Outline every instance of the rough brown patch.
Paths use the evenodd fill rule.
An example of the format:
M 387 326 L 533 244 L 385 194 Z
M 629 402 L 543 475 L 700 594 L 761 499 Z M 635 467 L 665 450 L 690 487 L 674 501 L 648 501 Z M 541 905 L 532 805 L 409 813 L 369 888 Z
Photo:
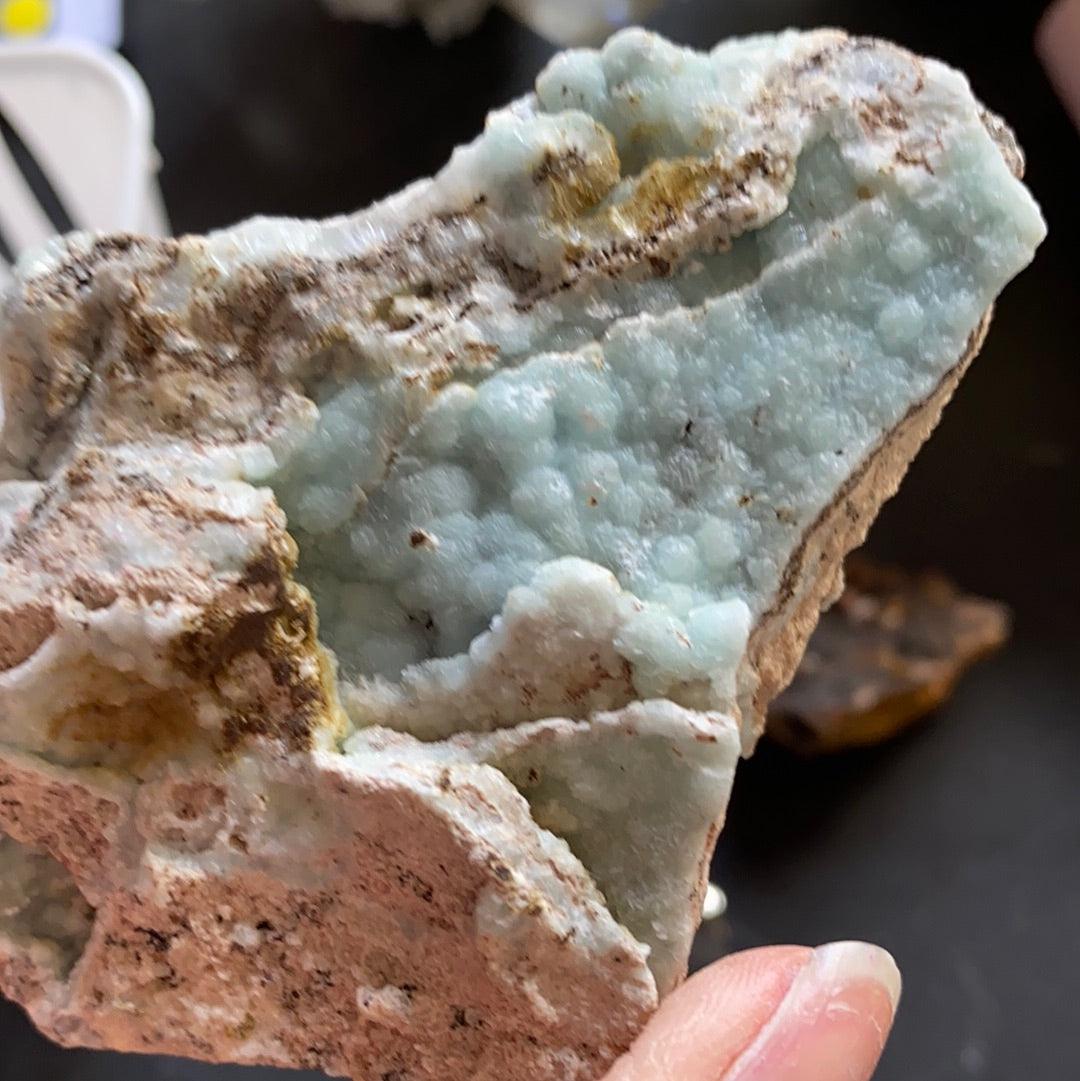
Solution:
M 29 603 L 14 608 L 0 611 L 0 672 L 16 667 L 34 654 L 55 630 L 56 622 L 52 606 L 48 604 L 37 604 Z

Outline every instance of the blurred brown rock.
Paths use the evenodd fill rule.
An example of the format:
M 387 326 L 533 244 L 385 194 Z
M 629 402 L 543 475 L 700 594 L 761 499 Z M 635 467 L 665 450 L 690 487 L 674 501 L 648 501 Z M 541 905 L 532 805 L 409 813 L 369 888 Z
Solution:
M 818 754 L 874 744 L 888 740 L 930 712 L 950 696 L 961 676 L 974 663 L 1000 647 L 1008 637 L 1010 618 L 1006 605 L 962 592 L 941 574 L 912 572 L 876 563 L 860 552 L 846 561 L 846 588 L 837 603 L 821 617 L 793 683 L 772 703 L 767 730 L 771 738 L 802 754 Z

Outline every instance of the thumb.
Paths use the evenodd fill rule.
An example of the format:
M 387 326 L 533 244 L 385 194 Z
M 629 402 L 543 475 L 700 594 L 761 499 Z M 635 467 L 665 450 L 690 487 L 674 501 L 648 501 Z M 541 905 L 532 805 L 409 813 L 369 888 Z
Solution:
M 799 947 L 771 947 L 733 955 L 696 974 L 668 998 L 628 1054 L 615 1065 L 604 1081 L 870 1081 L 893 1021 L 901 986 L 900 974 L 891 956 L 877 946 L 851 942 L 826 945 L 815 950 Z

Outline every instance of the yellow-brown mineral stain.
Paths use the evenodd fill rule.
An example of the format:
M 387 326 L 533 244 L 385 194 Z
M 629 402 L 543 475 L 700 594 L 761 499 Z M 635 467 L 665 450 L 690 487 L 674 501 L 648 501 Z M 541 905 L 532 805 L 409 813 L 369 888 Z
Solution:
M 190 694 L 179 688 L 160 689 L 138 680 L 130 680 L 102 665 L 87 665 L 85 688 L 99 688 L 99 697 L 67 708 L 51 719 L 48 728 L 50 742 L 67 754 L 105 766 L 138 772 L 161 758 L 177 755 L 190 748 L 200 735 Z
M 604 131 L 603 149 L 599 152 L 583 155 L 577 152 L 559 154 L 549 153 L 533 175 L 534 183 L 548 188 L 551 218 L 557 223 L 569 223 L 601 202 L 619 181 L 621 165 L 614 141 L 610 134 Z
M 655 161 L 644 170 L 637 182 L 630 198 L 614 207 L 608 212 L 614 224 L 628 225 L 636 231 L 647 231 L 660 225 L 701 201 L 713 189 L 720 192 L 736 189 L 755 173 L 768 174 L 768 162 L 761 153 L 746 155 L 732 166 L 727 166 L 712 158 L 685 157 Z
M 256 1019 L 249 1013 L 245 1013 L 243 1020 L 237 1025 L 228 1030 L 228 1034 L 235 1039 L 243 1041 L 252 1035 L 256 1028 Z

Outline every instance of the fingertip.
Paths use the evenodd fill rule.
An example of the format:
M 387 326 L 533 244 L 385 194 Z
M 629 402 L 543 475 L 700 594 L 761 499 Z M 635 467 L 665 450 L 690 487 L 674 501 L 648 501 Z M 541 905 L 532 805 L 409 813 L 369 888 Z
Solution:
M 1080 127 L 1080 64 L 1076 63 L 1080 51 L 1080 0 L 1057 0 L 1046 9 L 1037 27 L 1035 38 L 1036 50 L 1046 69 L 1048 75 L 1076 125 Z
M 892 1025 L 901 992 L 901 974 L 891 954 L 876 945 L 860 942 L 836 942 L 812 950 L 804 947 L 769 947 L 732 955 L 693 976 L 666 1000 L 639 1040 L 608 1076 L 607 1081 L 869 1081 Z
M 894 957 L 885 949 L 874 944 L 858 941 L 841 941 L 822 946 L 814 951 L 816 963 L 819 967 L 819 977 L 825 985 L 831 980 L 852 985 L 865 981 L 877 986 L 886 993 L 889 1003 L 890 1013 L 895 1014 L 898 1007 L 902 991 L 902 976 Z
M 814 950 L 799 946 L 772 946 L 735 953 L 694 974 L 666 999 L 629 1054 L 623 1057 L 605 1081 L 718 1081 L 775 1013 L 803 968 L 813 960 Z
M 800 970 L 813 958 L 815 950 L 804 946 L 780 945 L 755 948 L 731 954 L 691 975 L 665 1002 L 664 1007 L 679 1008 L 689 999 L 701 999 L 718 1000 L 718 1006 L 744 1000 L 750 994 L 783 995 Z
M 870 1081 L 890 1032 L 901 993 L 901 976 L 893 957 L 881 947 L 863 942 L 838 942 L 819 947 L 794 981 L 779 1008 L 732 1067 L 715 1081 Z

